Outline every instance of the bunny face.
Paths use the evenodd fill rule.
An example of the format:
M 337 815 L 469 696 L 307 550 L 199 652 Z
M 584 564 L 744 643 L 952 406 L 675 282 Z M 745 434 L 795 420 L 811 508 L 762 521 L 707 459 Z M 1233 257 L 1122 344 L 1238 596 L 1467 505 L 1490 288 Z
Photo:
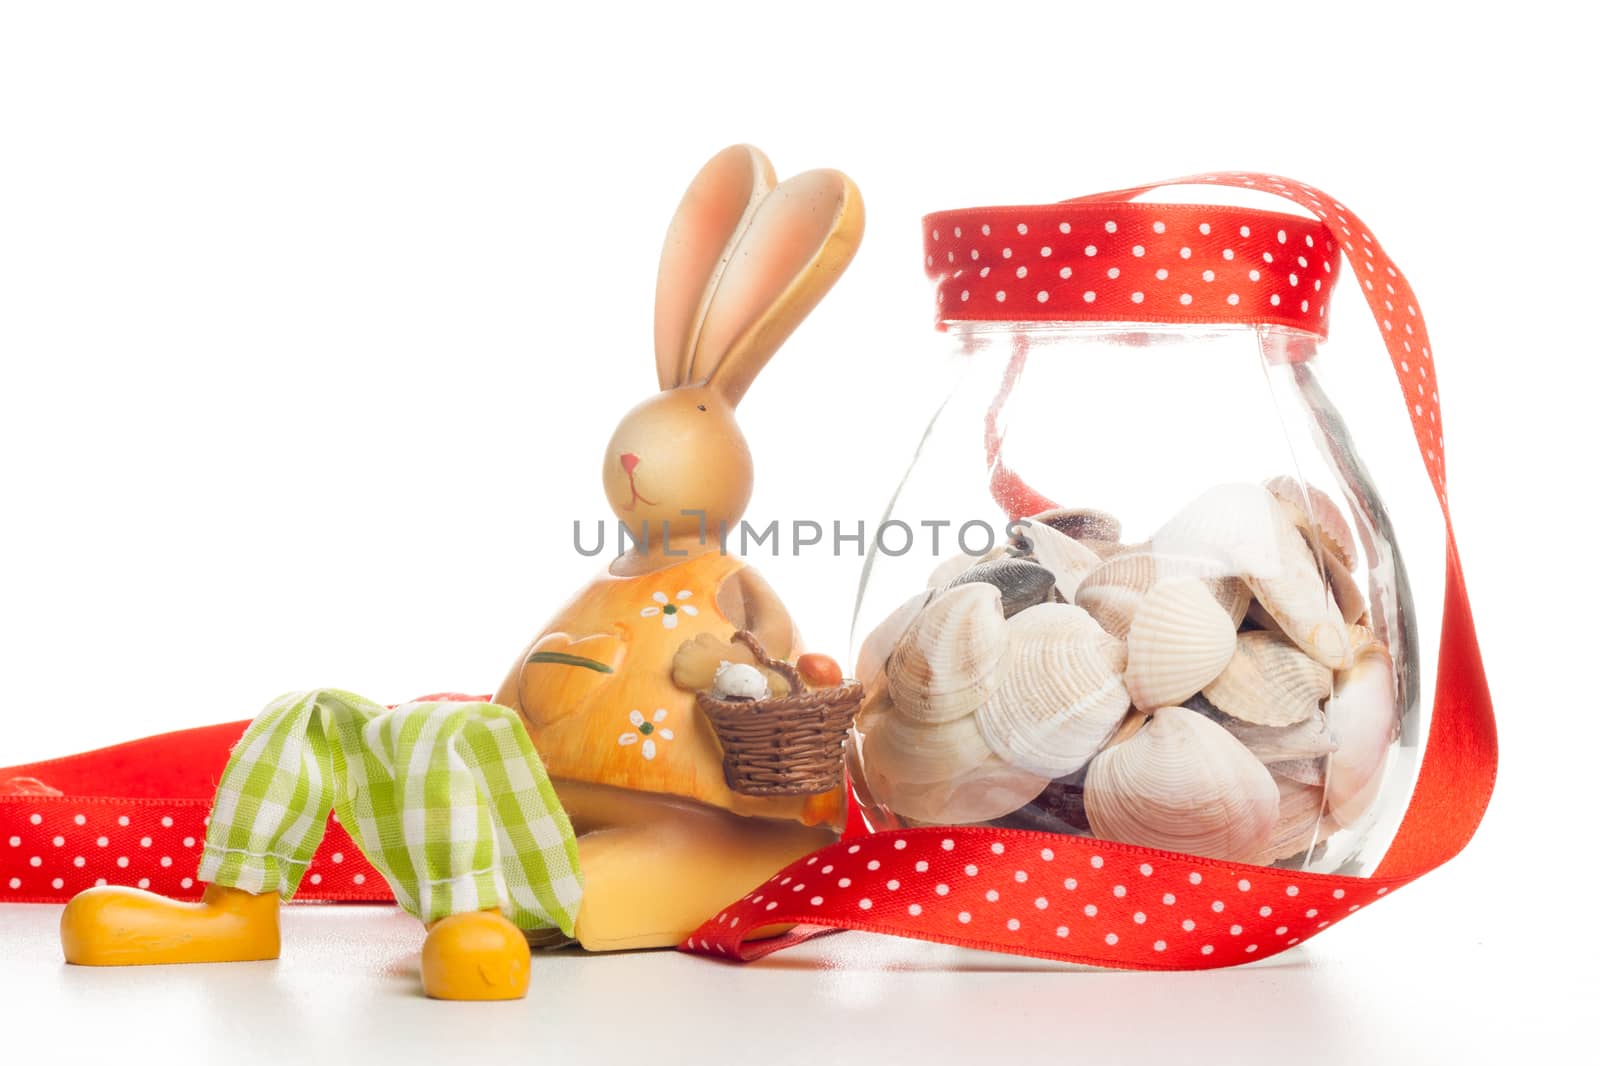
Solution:
M 734 418 L 733 407 L 717 390 L 707 387 L 686 386 L 661 393 L 636 406 L 623 417 L 606 448 L 602 478 L 610 507 L 640 541 L 647 531 L 651 546 L 656 547 L 670 525 L 673 540 L 701 537 L 700 515 L 685 512 L 704 512 L 706 543 L 716 543 L 718 525 L 737 523 L 750 499 L 754 473 L 748 446 Z

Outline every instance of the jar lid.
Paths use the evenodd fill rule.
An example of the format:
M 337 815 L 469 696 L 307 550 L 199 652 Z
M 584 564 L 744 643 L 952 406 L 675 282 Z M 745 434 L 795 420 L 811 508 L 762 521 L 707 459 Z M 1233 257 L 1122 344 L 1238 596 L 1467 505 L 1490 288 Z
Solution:
M 937 212 L 924 217 L 925 269 L 936 285 L 939 324 L 962 321 L 1040 321 L 1177 323 L 1278 324 L 1327 336 L 1327 301 L 1338 274 L 1340 257 L 1332 232 L 1319 220 L 1263 210 L 1211 205 L 1105 201 L 970 208 Z

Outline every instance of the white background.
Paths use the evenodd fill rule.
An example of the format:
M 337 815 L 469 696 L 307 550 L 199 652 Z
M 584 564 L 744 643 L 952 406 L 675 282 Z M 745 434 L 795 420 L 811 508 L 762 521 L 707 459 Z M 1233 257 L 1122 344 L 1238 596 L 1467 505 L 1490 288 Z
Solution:
M 650 308 L 660 237 L 685 183 L 708 155 L 734 140 L 761 144 L 782 173 L 834 165 L 856 178 L 868 202 L 868 237 L 843 281 L 763 373 L 740 410 L 758 465 L 752 514 L 876 519 L 938 395 L 931 298 L 921 274 L 919 215 L 939 207 L 1046 200 L 1211 168 L 1263 169 L 1309 180 L 1358 209 L 1416 285 L 1436 344 L 1455 516 L 1502 726 L 1502 782 L 1479 839 L 1462 859 L 1362 920 L 1389 923 L 1387 937 L 1335 934 L 1306 949 L 1284 1010 L 1320 1011 L 1339 982 L 1376 982 L 1393 1018 L 1415 1018 L 1403 1048 L 1491 1052 L 1574 1025 L 1573 1004 L 1595 1001 L 1592 818 L 1595 747 L 1591 406 L 1596 226 L 1584 153 L 1596 95 L 1586 35 L 1557 8 L 1525 3 L 1494 13 L 1432 5 L 1085 5 L 1041 4 L 436 5 L 0 5 L 0 693 L 0 765 L 247 715 L 282 690 L 332 684 L 391 701 L 442 688 L 491 691 L 515 653 L 594 567 L 571 552 L 571 518 L 603 516 L 599 454 L 618 415 L 654 390 Z M 814 555 L 759 562 L 816 645 L 843 655 L 858 564 Z M 66 1011 L 98 1002 L 43 961 L 12 973 Z M 1216 1054 L 1245 1055 L 1249 1035 L 1210 1034 Z M 1465 1040 L 1452 1004 L 1465 1004 L 1483 1036 Z

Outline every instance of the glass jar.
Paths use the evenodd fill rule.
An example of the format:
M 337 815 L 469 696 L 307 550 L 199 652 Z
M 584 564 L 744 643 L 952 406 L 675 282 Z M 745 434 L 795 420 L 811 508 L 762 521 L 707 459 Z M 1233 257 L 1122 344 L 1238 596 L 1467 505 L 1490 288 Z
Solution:
M 931 421 L 867 557 L 852 634 L 867 698 L 848 752 L 852 781 L 869 828 L 974 824 L 1052 831 L 1256 865 L 1367 875 L 1385 852 L 1406 806 L 1425 729 L 1424 639 L 1392 515 L 1331 394 L 1339 378 L 1323 355 L 1339 249 L 1320 220 L 1257 209 L 1186 204 L 1072 203 L 941 212 L 925 219 L 926 268 L 936 284 L 940 327 L 955 356 L 957 383 Z M 1401 512 L 1432 506 L 1425 483 L 1398 477 L 1408 495 Z

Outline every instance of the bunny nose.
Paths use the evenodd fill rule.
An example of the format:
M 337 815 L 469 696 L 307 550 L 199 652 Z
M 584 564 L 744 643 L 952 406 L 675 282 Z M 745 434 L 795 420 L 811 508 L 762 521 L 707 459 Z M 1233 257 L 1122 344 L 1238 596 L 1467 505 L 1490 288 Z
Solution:
M 621 463 L 626 473 L 631 475 L 639 463 L 639 457 L 632 453 L 623 453 L 620 457 Z

